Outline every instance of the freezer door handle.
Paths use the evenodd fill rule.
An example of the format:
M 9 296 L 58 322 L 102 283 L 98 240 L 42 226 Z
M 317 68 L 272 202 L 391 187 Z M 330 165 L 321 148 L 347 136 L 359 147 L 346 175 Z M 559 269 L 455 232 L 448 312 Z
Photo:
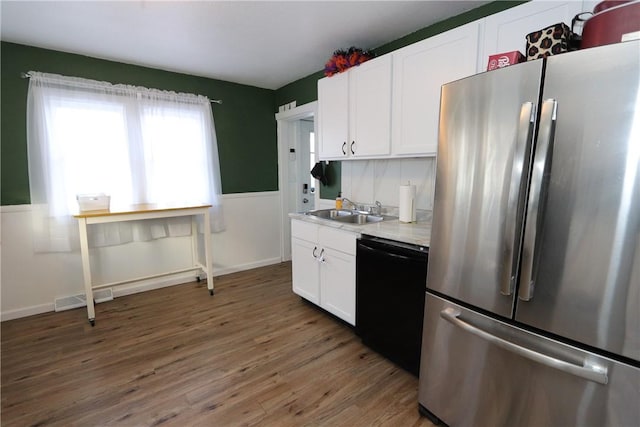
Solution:
M 533 298 L 537 260 L 539 254 L 537 233 L 542 228 L 548 179 L 550 169 L 557 112 L 557 101 L 553 99 L 547 99 L 542 103 L 538 141 L 536 149 L 532 172 L 524 238 L 522 258 L 522 270 L 520 286 L 518 293 L 521 300 L 528 301 Z
M 504 227 L 505 233 L 504 245 L 505 245 L 503 264 L 504 268 L 501 280 L 500 293 L 504 295 L 511 295 L 515 287 L 515 282 L 517 262 L 513 259 L 520 237 L 517 229 L 518 225 L 518 205 L 523 189 L 523 177 L 527 176 L 525 169 L 525 155 L 529 152 L 532 138 L 536 111 L 533 102 L 524 102 L 521 107 L 519 121 L 517 131 L 516 148 L 514 153 L 511 174 L 510 186 Z
M 440 312 L 440 317 L 458 327 L 501 348 L 540 364 L 601 384 L 608 384 L 607 368 L 592 362 L 591 360 L 585 359 L 582 366 L 567 362 L 538 352 L 498 337 L 466 322 L 460 318 L 461 312 L 457 309 L 449 307 Z

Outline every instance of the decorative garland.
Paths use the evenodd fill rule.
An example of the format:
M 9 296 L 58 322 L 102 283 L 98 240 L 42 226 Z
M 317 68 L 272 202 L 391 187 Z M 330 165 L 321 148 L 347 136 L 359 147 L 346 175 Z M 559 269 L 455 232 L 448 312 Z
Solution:
M 354 47 L 351 47 L 347 50 L 339 49 L 334 52 L 332 57 L 325 63 L 324 74 L 327 76 L 331 76 L 345 71 L 351 67 L 358 65 L 373 58 L 374 54 L 370 51 Z

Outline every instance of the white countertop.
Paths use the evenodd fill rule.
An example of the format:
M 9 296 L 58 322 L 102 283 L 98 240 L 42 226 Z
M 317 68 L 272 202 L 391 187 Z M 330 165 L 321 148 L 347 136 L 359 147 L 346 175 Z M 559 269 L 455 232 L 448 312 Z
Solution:
M 289 213 L 290 218 L 332 227 L 357 233 L 361 235 L 364 234 L 393 240 L 428 247 L 430 243 L 431 225 L 431 211 L 417 215 L 420 219 L 415 223 L 402 223 L 398 220 L 388 220 L 369 224 L 361 225 L 345 223 L 328 219 L 324 219 L 302 213 Z

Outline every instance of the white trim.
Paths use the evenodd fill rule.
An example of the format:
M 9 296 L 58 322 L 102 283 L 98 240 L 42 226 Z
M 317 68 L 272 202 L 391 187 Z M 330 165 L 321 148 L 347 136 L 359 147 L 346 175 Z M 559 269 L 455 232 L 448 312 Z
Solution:
M 275 191 L 255 192 L 222 194 L 221 197 L 224 199 L 249 198 L 258 197 L 275 197 L 279 196 L 280 190 Z M 21 204 L 17 205 L 4 205 L 0 206 L 0 213 L 7 213 L 28 212 L 32 210 L 32 204 Z
M 261 267 L 276 264 L 282 262 L 280 258 L 272 258 L 250 263 L 243 264 L 231 267 L 220 269 L 215 272 L 214 276 L 220 276 Z
M 223 194 L 222 197 L 224 199 L 248 198 L 263 197 L 278 197 L 280 193 L 279 189 L 278 191 L 255 192 L 247 193 L 237 193 Z
M 276 120 L 295 121 L 300 119 L 317 115 L 317 101 L 313 101 L 308 103 L 283 112 L 276 113 L 275 116 Z
M 175 275 L 154 279 L 144 280 L 119 289 L 113 289 L 113 297 L 115 298 L 157 289 L 193 282 L 195 278 L 193 273 L 180 273 Z M 55 311 L 55 303 L 49 303 L 7 311 L 0 313 L 0 321 L 6 321 L 39 314 Z M 228 268 L 221 269 L 214 272 L 214 277 L 280 263 L 281 258 L 272 258 L 254 262 L 248 263 Z M 208 298 L 209 294 L 203 294 L 201 298 Z
M 31 204 L 21 204 L 19 205 L 8 205 L 0 206 L 0 213 L 6 213 L 25 212 L 29 212 L 33 209 Z
M 277 126 L 278 164 L 278 187 L 280 190 L 280 207 L 281 225 L 280 254 L 282 262 L 290 259 L 290 254 L 285 254 L 285 245 L 290 244 L 290 238 L 288 210 L 288 204 L 289 196 L 288 192 L 289 174 L 289 163 L 288 159 L 290 142 L 290 126 L 299 120 L 310 117 L 314 117 L 314 124 L 315 134 L 317 135 L 318 102 L 314 101 L 274 115 L 276 116 Z M 315 193 L 316 203 L 319 197 L 319 187 Z
M 4 322 L 5 321 L 12 320 L 24 317 L 40 314 L 48 312 L 53 312 L 55 309 L 55 303 L 48 303 L 35 306 L 11 310 L 4 312 L 0 313 L 0 321 Z

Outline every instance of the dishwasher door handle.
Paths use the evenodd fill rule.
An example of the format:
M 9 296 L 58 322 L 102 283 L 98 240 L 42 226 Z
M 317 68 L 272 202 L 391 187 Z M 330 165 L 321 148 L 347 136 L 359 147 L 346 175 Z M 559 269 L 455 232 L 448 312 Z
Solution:
M 411 262 L 415 262 L 415 257 L 403 255 L 385 250 L 381 248 L 374 248 L 363 243 L 358 243 L 358 247 L 362 250 L 373 253 L 377 253 L 381 256 L 386 257 L 393 257 L 393 258 L 407 261 Z

